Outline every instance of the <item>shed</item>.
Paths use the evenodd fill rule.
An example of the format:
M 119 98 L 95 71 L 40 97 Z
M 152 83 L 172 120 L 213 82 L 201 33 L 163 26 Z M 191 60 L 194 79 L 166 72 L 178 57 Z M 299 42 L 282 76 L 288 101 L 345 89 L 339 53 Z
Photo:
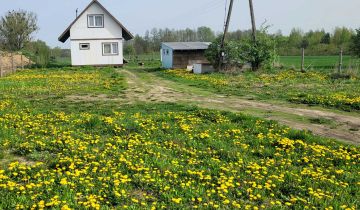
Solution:
M 192 66 L 197 63 L 206 63 L 208 62 L 205 56 L 205 52 L 208 48 L 211 42 L 164 42 L 161 46 L 161 55 L 162 67 L 168 69 L 177 69 L 175 68 L 184 69 L 188 67 L 188 66 Z

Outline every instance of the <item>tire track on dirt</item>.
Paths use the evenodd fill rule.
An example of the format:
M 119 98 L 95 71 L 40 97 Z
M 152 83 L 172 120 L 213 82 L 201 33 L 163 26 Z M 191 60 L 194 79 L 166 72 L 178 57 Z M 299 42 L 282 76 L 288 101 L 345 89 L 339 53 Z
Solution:
M 329 111 L 301 108 L 288 107 L 288 106 L 243 99 L 234 96 L 228 97 L 210 93 L 212 96 L 206 90 L 202 90 L 184 85 L 182 86 L 186 91 L 175 88 L 179 85 L 178 83 L 160 78 L 153 74 L 149 73 L 126 70 L 121 70 L 120 72 L 126 76 L 129 87 L 126 93 L 127 99 L 133 102 L 174 102 L 197 105 L 201 107 L 213 109 L 224 110 L 239 112 L 249 108 L 261 111 L 272 111 L 309 118 L 322 118 L 330 120 L 336 124 L 336 128 L 325 124 L 315 124 L 288 119 L 280 116 L 270 116 L 265 119 L 275 120 L 280 123 L 299 130 L 308 130 L 317 135 L 336 139 L 354 144 L 360 144 L 360 117 L 341 114 Z M 146 80 L 144 80 L 143 76 L 147 76 Z M 192 90 L 196 89 L 196 93 Z

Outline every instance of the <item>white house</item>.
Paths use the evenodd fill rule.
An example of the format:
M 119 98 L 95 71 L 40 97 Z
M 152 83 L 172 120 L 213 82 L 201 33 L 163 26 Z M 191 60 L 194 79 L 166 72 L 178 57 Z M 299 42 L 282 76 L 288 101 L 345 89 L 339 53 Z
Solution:
M 131 40 L 133 36 L 114 16 L 109 13 L 110 12 L 96 0 L 93 0 L 77 17 L 61 35 L 58 40 L 64 43 L 70 38 L 71 46 L 71 58 L 73 66 L 82 66 L 86 65 L 101 66 L 122 66 L 124 62 L 123 53 L 123 42 L 126 40 Z

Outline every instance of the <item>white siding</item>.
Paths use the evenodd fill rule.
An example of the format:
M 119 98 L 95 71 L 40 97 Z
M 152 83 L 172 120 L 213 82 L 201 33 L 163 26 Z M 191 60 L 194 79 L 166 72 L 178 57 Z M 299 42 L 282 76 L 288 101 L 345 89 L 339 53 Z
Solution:
M 163 43 L 162 45 L 162 52 L 161 50 L 162 56 L 162 68 L 170 69 L 173 68 L 173 50 L 165 45 Z M 164 54 L 164 50 L 165 51 L 168 50 L 169 52 L 168 54 Z
M 123 49 L 122 28 L 116 23 L 114 19 L 109 16 L 97 3 L 93 3 L 83 14 L 74 25 L 73 25 L 70 30 L 72 66 L 87 65 L 123 65 Z M 88 15 L 92 14 L 100 14 L 104 15 L 104 28 L 88 28 Z M 113 42 L 117 42 L 119 49 L 119 54 L 117 55 L 107 56 L 103 55 L 102 43 L 106 43 Z M 79 45 L 81 43 L 90 43 L 90 50 L 80 50 Z
M 85 40 L 83 41 L 71 41 L 71 49 L 72 61 L 72 65 L 76 66 L 87 65 L 122 65 L 123 63 L 123 44 L 122 40 Z M 110 42 L 117 42 L 119 47 L 119 55 L 115 55 L 107 56 L 103 55 L 102 43 L 107 43 Z M 80 43 L 90 43 L 90 49 L 88 50 L 80 50 L 80 46 L 79 48 Z
M 116 38 L 122 38 L 122 28 L 117 24 L 113 18 L 112 18 L 104 11 L 102 9 L 97 3 L 94 3 L 84 13 L 70 29 L 71 39 L 93 39 Z M 88 28 L 88 15 L 92 15 L 90 14 L 103 14 L 104 16 L 104 28 Z

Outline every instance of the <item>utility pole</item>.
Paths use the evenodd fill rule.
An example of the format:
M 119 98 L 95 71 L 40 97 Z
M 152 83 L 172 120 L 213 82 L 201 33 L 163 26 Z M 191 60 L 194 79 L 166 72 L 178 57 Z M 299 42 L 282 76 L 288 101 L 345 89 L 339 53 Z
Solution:
M 249 0 L 250 12 L 251 16 L 252 28 L 252 35 L 254 43 L 256 42 L 256 28 L 255 17 L 253 5 L 253 1 L 251 0 Z
M 224 55 L 225 57 L 224 53 L 224 49 L 225 41 L 229 26 L 231 17 L 231 15 L 233 7 L 234 0 L 231 0 L 230 3 L 229 9 L 224 30 L 224 33 L 222 38 L 219 59 L 220 70 L 222 67 L 223 61 Z

